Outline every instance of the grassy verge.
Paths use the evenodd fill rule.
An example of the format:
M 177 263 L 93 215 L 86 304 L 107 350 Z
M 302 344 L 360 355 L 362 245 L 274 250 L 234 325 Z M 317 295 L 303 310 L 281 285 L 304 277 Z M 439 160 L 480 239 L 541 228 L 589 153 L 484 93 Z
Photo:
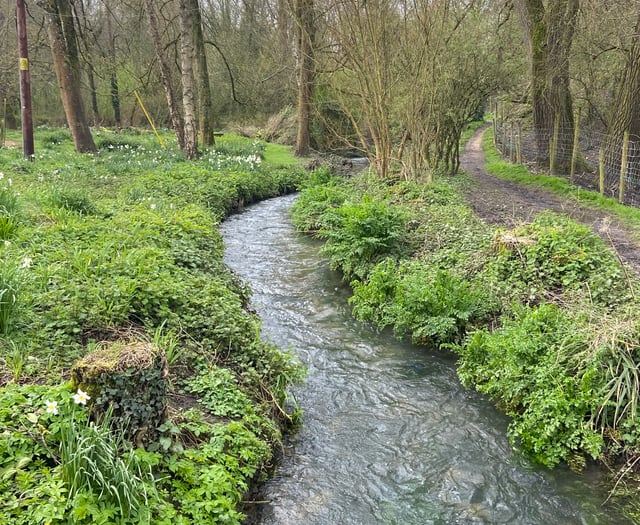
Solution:
M 488 172 L 499 177 L 516 182 L 545 189 L 558 195 L 574 199 L 583 205 L 611 212 L 617 216 L 635 230 L 636 234 L 640 237 L 640 209 L 623 205 L 613 198 L 603 196 L 596 192 L 584 189 L 571 184 L 567 179 L 553 176 L 532 174 L 526 166 L 514 164 L 501 158 L 500 154 L 493 144 L 493 129 L 488 129 L 484 135 L 482 144 L 486 161 L 485 167 Z
M 248 309 L 249 291 L 222 263 L 223 245 L 216 226 L 226 215 L 251 202 L 292 191 L 307 177 L 286 150 L 227 135 L 195 162 L 183 162 L 169 134 L 164 137 L 169 148 L 161 150 L 152 134 L 99 131 L 95 138 L 101 152 L 97 155 L 76 155 L 66 130 L 38 129 L 36 136 L 36 161 L 25 160 L 18 149 L 0 149 L 0 507 L 0 522 L 9 524 L 76 523 L 239 523 L 243 518 L 238 506 L 249 485 L 268 471 L 283 426 L 292 422 L 296 415 L 287 410 L 287 385 L 301 379 L 302 371 L 292 357 L 259 338 L 260 321 Z M 71 383 L 69 370 L 88 355 L 101 355 L 114 379 L 91 390 L 79 391 L 78 371 Z M 150 405 L 156 411 L 152 426 L 141 422 L 149 420 Z M 106 349 L 120 351 L 116 364 Z M 150 358 L 139 357 L 139 349 L 150 349 Z M 148 362 L 134 375 L 134 367 L 146 358 Z M 94 371 L 96 360 L 84 361 Z
M 465 203 L 462 190 L 467 183 L 465 175 L 438 179 L 435 184 L 377 179 L 367 174 L 349 181 L 333 179 L 303 191 L 292 212 L 295 225 L 326 240 L 322 250 L 353 288 L 351 303 L 355 317 L 394 330 L 397 336 L 459 354 L 458 373 L 464 384 L 487 394 L 512 418 L 508 429 L 512 439 L 530 459 L 549 467 L 565 462 L 578 471 L 589 461 L 601 461 L 630 475 L 634 469 L 625 469 L 640 457 L 640 427 L 638 418 L 640 346 L 636 337 L 640 331 L 639 312 L 635 295 L 640 283 L 622 268 L 615 253 L 591 230 L 559 214 L 543 213 L 514 230 L 497 229 L 481 222 Z

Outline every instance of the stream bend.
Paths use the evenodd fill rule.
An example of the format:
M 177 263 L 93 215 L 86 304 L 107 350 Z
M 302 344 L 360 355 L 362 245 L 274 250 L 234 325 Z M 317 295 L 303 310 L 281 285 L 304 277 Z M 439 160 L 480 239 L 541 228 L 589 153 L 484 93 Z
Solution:
M 291 348 L 308 370 L 307 381 L 294 392 L 305 417 L 302 428 L 286 442 L 284 458 L 275 476 L 262 487 L 266 503 L 258 508 L 259 521 L 266 525 L 341 525 L 516 524 L 521 525 L 624 524 L 624 520 L 601 508 L 606 495 L 596 470 L 579 475 L 562 468 L 551 471 L 533 465 L 511 446 L 507 438 L 508 419 L 480 394 L 462 387 L 455 372 L 455 356 L 399 342 L 388 334 L 380 334 L 351 317 L 347 301 L 349 292 L 319 253 L 319 243 L 294 231 L 287 214 L 295 195 L 266 200 L 226 220 L 220 227 L 226 245 L 225 262 L 253 288 L 252 304 L 263 320 L 263 336 L 283 348 Z

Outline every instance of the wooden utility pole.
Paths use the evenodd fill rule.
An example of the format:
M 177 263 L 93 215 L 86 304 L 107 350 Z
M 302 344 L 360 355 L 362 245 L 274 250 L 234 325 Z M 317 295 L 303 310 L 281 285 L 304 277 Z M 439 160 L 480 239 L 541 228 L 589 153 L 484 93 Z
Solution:
M 29 65 L 26 25 L 26 13 L 24 0 L 16 0 L 17 30 L 19 50 L 19 68 L 20 84 L 21 106 L 21 114 L 23 145 L 23 151 L 26 158 L 33 159 L 34 153 L 33 125 Z

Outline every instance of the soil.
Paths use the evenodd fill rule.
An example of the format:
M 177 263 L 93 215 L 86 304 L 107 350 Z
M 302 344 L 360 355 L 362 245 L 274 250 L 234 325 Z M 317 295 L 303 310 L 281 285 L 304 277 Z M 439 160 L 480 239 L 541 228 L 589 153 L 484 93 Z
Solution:
M 589 227 L 611 245 L 621 259 L 627 263 L 640 275 L 640 237 L 630 227 L 626 227 L 615 215 L 603 210 L 598 210 L 582 205 L 575 199 L 560 197 L 541 189 L 531 187 L 499 178 L 488 173 L 484 167 L 485 160 L 482 148 L 482 137 L 487 128 L 480 128 L 466 145 L 460 157 L 461 166 L 475 182 L 467 196 L 470 206 L 481 219 L 488 223 L 511 228 L 530 221 L 539 211 L 550 210 L 565 214 Z

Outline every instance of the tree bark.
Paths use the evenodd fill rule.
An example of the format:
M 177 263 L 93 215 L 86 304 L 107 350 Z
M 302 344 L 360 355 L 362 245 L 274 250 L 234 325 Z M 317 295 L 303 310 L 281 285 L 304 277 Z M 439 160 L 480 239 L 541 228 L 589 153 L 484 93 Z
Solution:
M 617 183 L 622 159 L 621 154 L 624 134 L 628 131 L 630 142 L 640 142 L 640 11 L 638 17 L 624 72 L 614 102 L 603 145 L 605 164 L 609 173 L 613 172 Z M 613 183 L 607 185 L 610 191 Z
M 315 85 L 315 69 L 314 50 L 315 28 L 313 0 L 295 0 L 294 11 L 298 57 L 298 126 L 295 152 L 297 156 L 309 155 L 311 138 L 310 132 L 311 128 L 311 120 L 312 102 Z
M 77 152 L 96 152 L 97 150 L 90 131 L 83 105 L 81 93 L 80 76 L 81 72 L 74 21 L 70 4 L 68 0 L 45 0 L 38 2 L 47 14 L 47 26 L 56 76 L 59 86 L 63 106 L 72 138 Z
M 117 74 L 116 52 L 115 37 L 113 31 L 111 10 L 109 4 L 105 2 L 106 8 L 107 30 L 109 61 L 109 69 L 110 91 L 111 104 L 114 115 L 114 122 L 116 127 L 119 128 L 122 126 L 121 112 L 119 92 L 119 86 Z
M 629 131 L 631 141 L 640 141 L 640 14 L 639 12 L 631 47 L 628 56 L 623 78 L 616 96 L 607 131 L 607 139 L 621 144 L 624 132 Z
M 147 14 L 149 18 L 151 34 L 153 40 L 156 57 L 159 64 L 161 81 L 165 91 L 170 117 L 171 125 L 175 132 L 180 150 L 184 152 L 185 146 L 185 141 L 184 122 L 179 110 L 176 96 L 171 77 L 171 71 L 163 49 L 162 41 L 161 37 L 153 0 L 145 0 L 145 4 L 147 9 Z
M 195 112 L 194 82 L 193 67 L 193 40 L 194 26 L 190 0 L 180 0 L 181 51 L 182 81 L 182 92 L 184 116 L 184 155 L 187 160 L 193 160 L 199 156 Z
M 572 100 L 569 83 L 569 57 L 580 0 L 550 0 L 546 3 L 542 0 L 517 0 L 530 53 L 530 66 L 531 94 L 534 126 L 537 148 L 537 163 L 541 166 L 549 166 L 549 141 L 557 116 L 562 136 L 572 137 L 574 124 Z M 560 142 L 558 146 L 558 157 L 570 160 L 571 152 L 571 140 Z M 563 164 L 556 164 L 561 170 Z
M 209 147 L 215 143 L 214 132 L 214 115 L 208 67 L 207 63 L 202 24 L 202 19 L 200 10 L 198 0 L 191 0 L 191 7 L 193 15 L 193 29 L 194 43 L 196 59 L 194 65 L 197 84 L 199 115 L 199 124 L 200 136 L 202 144 Z

